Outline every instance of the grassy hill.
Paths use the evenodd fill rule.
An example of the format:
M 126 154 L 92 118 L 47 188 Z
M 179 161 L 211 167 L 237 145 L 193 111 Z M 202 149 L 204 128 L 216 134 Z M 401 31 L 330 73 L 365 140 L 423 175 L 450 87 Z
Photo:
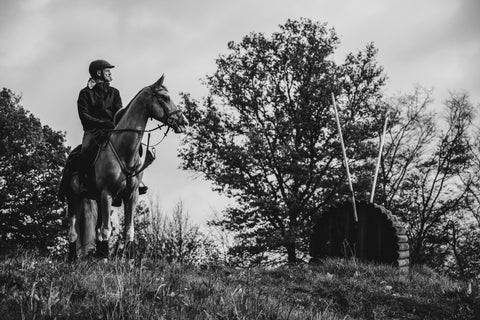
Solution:
M 0 260 L 0 319 L 303 319 L 480 319 L 480 298 L 477 288 L 469 290 L 467 283 L 454 281 L 441 276 L 426 268 L 416 268 L 403 276 L 391 267 L 362 264 L 346 260 L 329 259 L 318 265 L 286 266 L 269 270 L 259 268 L 251 269 L 208 268 L 200 269 L 159 262 L 146 262 L 134 268 L 119 260 L 104 263 L 93 260 L 70 264 L 54 261 L 28 253 Z

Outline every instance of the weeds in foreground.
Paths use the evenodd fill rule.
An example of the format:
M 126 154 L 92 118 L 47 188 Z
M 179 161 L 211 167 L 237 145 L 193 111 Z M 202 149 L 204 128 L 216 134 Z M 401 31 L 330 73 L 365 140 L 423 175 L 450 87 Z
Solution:
M 318 265 L 285 266 L 273 270 L 255 269 L 231 269 L 227 268 L 203 269 L 162 262 L 145 262 L 139 267 L 133 267 L 119 259 L 103 263 L 93 260 L 86 260 L 73 265 L 27 254 L 22 254 L 0 262 L 0 314 L 2 319 L 200 319 L 453 319 L 474 319 L 480 312 L 480 299 L 478 295 L 468 294 L 466 284 L 444 278 L 425 268 L 418 268 L 403 276 L 391 267 L 370 265 L 341 260 L 329 259 Z

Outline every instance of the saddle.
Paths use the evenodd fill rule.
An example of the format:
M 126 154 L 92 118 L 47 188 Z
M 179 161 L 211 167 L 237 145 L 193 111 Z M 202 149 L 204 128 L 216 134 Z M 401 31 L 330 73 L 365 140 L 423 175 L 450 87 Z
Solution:
M 70 190 L 69 184 L 73 176 L 77 175 L 81 172 L 84 167 L 91 168 L 90 161 L 86 164 L 85 165 L 85 160 L 91 160 L 89 159 L 83 159 L 81 152 L 82 145 L 80 144 L 71 151 L 67 158 L 65 166 L 63 169 L 58 194 L 60 201 L 63 201 L 71 195 L 72 190 Z M 91 181 L 92 179 L 88 179 L 87 188 L 90 189 L 92 184 Z M 92 174 L 87 174 L 91 178 Z M 95 153 L 96 155 L 98 152 L 98 148 Z

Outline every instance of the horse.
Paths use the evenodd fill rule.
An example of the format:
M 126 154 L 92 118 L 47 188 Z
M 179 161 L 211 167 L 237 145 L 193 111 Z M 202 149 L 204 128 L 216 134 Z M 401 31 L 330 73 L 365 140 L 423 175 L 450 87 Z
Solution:
M 127 258 L 132 258 L 134 250 L 134 213 L 139 197 L 138 188 L 143 176 L 143 160 L 139 152 L 143 135 L 149 118 L 154 119 L 173 129 L 176 134 L 185 132 L 188 122 L 182 111 L 170 98 L 167 88 L 163 85 L 164 74 L 155 83 L 142 89 L 138 93 L 126 107 L 119 110 L 115 116 L 116 127 L 109 133 L 107 141 L 101 146 L 93 165 L 94 183 L 98 192 L 98 199 L 91 200 L 81 196 L 78 175 L 72 175 L 66 184 L 66 193 L 69 230 L 68 234 L 69 248 L 69 260 L 76 260 L 79 249 L 85 253 L 91 248 L 87 247 L 94 233 L 96 237 L 97 256 L 104 259 L 109 257 L 109 241 L 112 231 L 110 214 L 112 209 L 112 201 L 124 203 L 124 246 Z M 98 217 L 96 213 L 98 207 Z M 96 219 L 97 223 L 92 223 Z

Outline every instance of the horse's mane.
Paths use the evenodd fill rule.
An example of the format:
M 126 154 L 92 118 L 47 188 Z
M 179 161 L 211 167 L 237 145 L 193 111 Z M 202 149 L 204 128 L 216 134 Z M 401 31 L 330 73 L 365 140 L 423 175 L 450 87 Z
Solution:
M 114 121 L 115 127 L 118 124 L 125 113 L 130 105 L 130 103 L 125 107 L 123 107 L 116 112 L 114 116 Z
M 119 123 L 123 116 L 126 112 L 132 103 L 140 94 L 143 90 L 144 88 L 138 92 L 134 97 L 127 105 L 128 106 L 123 107 L 116 112 L 114 116 L 114 124 L 115 126 Z

